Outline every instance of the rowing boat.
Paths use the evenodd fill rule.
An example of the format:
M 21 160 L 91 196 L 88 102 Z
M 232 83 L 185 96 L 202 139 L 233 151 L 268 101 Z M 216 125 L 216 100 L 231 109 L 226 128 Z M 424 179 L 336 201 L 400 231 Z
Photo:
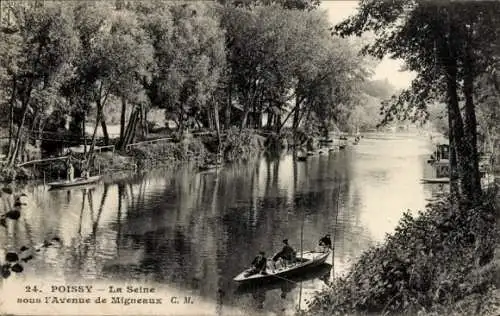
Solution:
M 83 178 L 76 178 L 72 181 L 68 180 L 54 182 L 48 183 L 48 185 L 51 189 L 58 188 L 70 187 L 84 185 L 92 184 L 98 182 L 101 178 L 101 176 L 91 176 L 93 177 Z
M 286 278 L 280 278 L 276 277 L 271 279 L 260 282 L 250 282 L 242 283 L 238 284 L 235 294 L 239 295 L 251 293 L 254 293 L 257 288 L 267 291 L 278 289 L 283 289 L 284 286 L 293 288 L 302 282 L 311 280 L 315 279 L 328 280 L 331 275 L 332 265 L 327 263 L 323 263 L 323 264 L 313 267 L 304 272 L 293 275 Z
M 248 275 L 248 273 L 253 269 L 247 269 L 236 276 L 233 280 L 239 283 L 243 283 L 269 280 L 275 278 L 279 278 L 288 277 L 297 273 L 303 272 L 310 269 L 318 266 L 324 264 L 331 251 L 321 252 L 313 251 L 303 252 L 301 257 L 296 258 L 296 263 L 287 265 L 279 268 L 274 268 L 273 263 L 269 263 L 265 274 L 259 273 Z

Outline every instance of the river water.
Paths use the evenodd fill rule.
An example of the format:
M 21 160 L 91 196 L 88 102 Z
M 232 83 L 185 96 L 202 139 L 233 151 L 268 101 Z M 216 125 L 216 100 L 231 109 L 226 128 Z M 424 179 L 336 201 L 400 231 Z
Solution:
M 254 314 L 258 313 L 285 314 L 293 312 L 298 306 L 305 307 L 305 300 L 331 280 L 333 274 L 340 274 L 368 247 L 383 240 L 385 234 L 392 231 L 404 210 L 420 211 L 437 188 L 419 183 L 419 179 L 430 174 L 430 167 L 425 163 L 431 149 L 426 137 L 406 134 L 368 134 L 355 146 L 349 145 L 344 151 L 312 155 L 307 162 L 297 162 L 291 153 L 274 157 L 264 156 L 241 163 L 226 166 L 217 173 L 200 173 L 187 166 L 173 170 L 157 170 L 117 181 L 106 181 L 92 188 L 50 191 L 42 185 L 25 187 L 30 202 L 23 208 L 22 219 L 8 227 L 7 233 L 2 232 L 1 238 L 7 240 L 5 250 L 39 242 L 53 236 L 61 237 L 62 245 L 42 252 L 26 266 L 26 272 L 19 283 L 35 279 L 39 282 L 90 282 L 144 284 L 191 295 L 203 301 L 195 313 L 214 314 Z M 312 249 L 326 232 L 335 236 L 335 255 L 326 262 L 334 264 L 294 282 L 281 282 L 257 289 L 237 287 L 231 279 L 248 265 L 260 249 L 269 255 L 280 249 L 284 237 L 297 249 Z M 138 312 L 132 306 L 122 309 L 122 314 Z M 168 306 L 162 306 L 155 314 L 168 313 Z M 34 312 L 40 311 L 40 306 L 31 306 Z

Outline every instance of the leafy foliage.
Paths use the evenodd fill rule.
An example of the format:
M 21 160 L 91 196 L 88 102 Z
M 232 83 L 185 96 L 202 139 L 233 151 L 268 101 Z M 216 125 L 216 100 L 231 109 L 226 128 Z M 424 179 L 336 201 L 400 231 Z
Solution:
M 226 129 L 237 126 L 244 129 L 249 127 L 273 129 L 279 135 L 285 126 L 293 120 L 293 133 L 307 125 L 323 131 L 340 127 L 347 128 L 358 120 L 351 115 L 366 100 L 357 94 L 374 66 L 358 53 L 359 47 L 351 41 L 331 36 L 327 15 L 318 9 L 318 0 L 227 1 L 223 2 L 119 1 L 88 1 L 72 2 L 55 0 L 33 3 L 26 1 L 8 1 L 7 12 L 14 17 L 8 27 L 2 30 L 0 72 L 3 112 L 8 122 L 12 142 L 7 147 L 10 169 L 25 157 L 27 139 L 34 146 L 40 146 L 34 139 L 43 139 L 43 154 L 59 154 L 65 146 L 82 144 L 85 133 L 83 126 L 94 123 L 90 154 L 97 143 L 98 127 L 102 129 L 105 144 L 118 144 L 118 150 L 124 150 L 127 142 L 132 142 L 139 125 L 143 128 L 141 137 L 148 134 L 147 114 L 150 109 L 164 109 L 166 126 L 175 123 L 178 133 L 185 133 L 186 129 L 203 128 L 216 129 L 220 146 L 221 125 Z M 107 125 L 116 121 L 108 116 L 120 116 L 120 141 L 112 141 Z M 45 137 L 57 133 L 62 139 L 55 140 Z M 262 125 L 267 114 L 267 126 Z
M 22 273 L 24 270 L 24 264 L 33 259 L 35 254 L 43 248 L 47 248 L 61 243 L 61 241 L 58 237 L 54 237 L 49 241 L 46 240 L 39 244 L 32 247 L 22 246 L 20 247 L 19 251 L 7 251 L 4 258 L 0 262 L 0 267 L 2 278 L 8 278 L 14 273 Z M 26 197 L 25 194 L 15 195 L 11 187 L 3 187 L 0 195 L 8 195 L 1 198 L 4 200 L 4 213 L 0 215 L 0 224 L 3 228 L 8 229 L 8 224 L 13 221 L 17 221 L 21 216 L 23 202 L 19 199 Z M 15 200 L 15 202 L 11 204 L 11 200 Z M 6 199 L 10 202 L 5 203 Z
M 253 153 L 257 153 L 261 151 L 264 146 L 264 140 L 262 136 L 256 135 L 253 131 L 249 130 L 240 130 L 236 128 L 228 129 L 226 133 L 225 139 L 222 145 L 222 152 L 226 160 L 231 161 L 236 161 L 241 159 L 247 157 Z
M 221 3 L 225 5 L 229 5 L 239 7 L 245 7 L 250 8 L 253 6 L 263 5 L 267 6 L 272 5 L 277 5 L 287 9 L 311 10 L 317 8 L 320 4 L 320 0 L 217 0 Z
M 411 314 L 424 311 L 438 310 L 445 306 L 450 306 L 467 296 L 477 293 L 484 294 L 489 290 L 490 283 L 485 280 L 479 280 L 470 276 L 471 272 L 491 260 L 496 238 L 494 215 L 490 205 L 484 205 L 475 210 L 455 209 L 451 207 L 448 201 L 444 200 L 430 205 L 426 211 L 413 216 L 409 213 L 404 214 L 394 234 L 388 235 L 384 244 L 373 247 L 366 251 L 354 265 L 346 276 L 336 280 L 332 288 L 320 293 L 311 303 L 311 310 L 313 315 L 364 313 Z
M 154 105 L 167 109 L 167 115 L 181 124 L 189 117 L 198 117 L 204 113 L 212 94 L 215 90 L 225 62 L 224 34 L 209 7 L 205 5 L 193 4 L 148 4 L 144 2 L 136 8 L 142 15 L 142 24 L 146 31 L 152 39 L 155 50 L 155 58 L 157 66 L 152 84 L 148 86 L 148 95 Z
M 365 46 L 363 51 L 376 57 L 381 58 L 387 55 L 404 60 L 407 69 L 417 72 L 417 76 L 410 87 L 384 104 L 382 110 L 386 115 L 382 123 L 386 123 L 395 118 L 415 121 L 428 119 L 427 104 L 446 101 L 448 113 L 448 136 L 451 148 L 450 169 L 451 190 L 455 199 L 465 203 L 480 203 L 481 189 L 477 143 L 477 128 L 476 105 L 474 98 L 475 82 L 482 75 L 490 71 L 495 64 L 499 38 L 498 27 L 500 20 L 492 14 L 500 8 L 499 3 L 482 1 L 470 3 L 449 1 L 435 2 L 404 0 L 385 2 L 366 0 L 361 2 L 358 13 L 336 26 L 335 31 L 342 36 L 360 35 L 366 32 L 373 32 L 375 41 Z M 460 103 L 463 99 L 464 109 L 460 110 Z

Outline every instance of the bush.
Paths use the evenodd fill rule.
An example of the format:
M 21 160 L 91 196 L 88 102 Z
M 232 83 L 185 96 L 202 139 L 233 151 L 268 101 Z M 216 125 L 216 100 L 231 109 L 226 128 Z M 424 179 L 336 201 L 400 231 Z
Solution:
M 133 157 L 120 156 L 116 154 L 110 153 L 104 153 L 97 155 L 91 169 L 92 169 L 91 173 L 95 173 L 99 171 L 104 172 L 116 170 L 134 170 L 136 166 L 136 163 Z
M 194 138 L 176 143 L 166 142 L 161 143 L 147 144 L 135 147 L 127 154 L 132 156 L 139 163 L 157 162 L 178 161 L 183 161 L 191 159 L 205 159 L 208 153 L 203 143 L 199 140 Z
M 358 261 L 345 276 L 337 280 L 334 286 L 319 293 L 310 303 L 310 313 L 316 315 L 332 315 L 378 313 L 391 314 L 412 314 L 448 310 L 463 298 L 488 292 L 491 284 L 487 278 L 470 278 L 471 273 L 491 260 L 496 241 L 495 217 L 489 204 L 473 209 L 454 209 L 444 200 L 427 206 L 426 212 L 421 212 L 415 217 L 408 213 L 404 214 L 394 234 L 387 236 L 385 242 L 364 252 Z
M 226 136 L 223 143 L 222 148 L 223 153 L 224 157 L 227 161 L 234 161 L 242 158 L 246 158 L 250 156 L 261 152 L 265 147 L 265 138 L 261 136 L 256 134 L 254 131 L 245 129 L 240 131 L 240 129 L 234 127 L 226 131 Z

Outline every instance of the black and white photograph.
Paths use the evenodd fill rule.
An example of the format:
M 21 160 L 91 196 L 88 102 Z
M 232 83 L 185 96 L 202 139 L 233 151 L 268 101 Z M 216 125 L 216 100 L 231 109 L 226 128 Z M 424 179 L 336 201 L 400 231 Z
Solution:
M 137 316 L 364 316 L 437 316 L 500 315 L 500 35 L 500 1 L 468 0 L 43 0 L 0 0 L 0 311 L 0 315 Z

